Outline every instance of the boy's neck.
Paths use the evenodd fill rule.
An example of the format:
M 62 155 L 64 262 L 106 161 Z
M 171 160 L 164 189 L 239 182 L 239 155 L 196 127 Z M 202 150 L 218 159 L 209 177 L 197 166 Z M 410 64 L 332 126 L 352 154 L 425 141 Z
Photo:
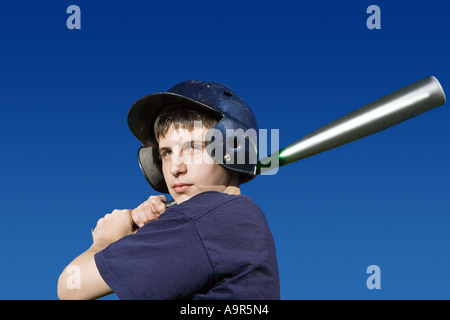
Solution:
M 240 187 L 238 186 L 227 186 L 223 192 L 224 193 L 235 195 L 239 195 L 241 194 Z

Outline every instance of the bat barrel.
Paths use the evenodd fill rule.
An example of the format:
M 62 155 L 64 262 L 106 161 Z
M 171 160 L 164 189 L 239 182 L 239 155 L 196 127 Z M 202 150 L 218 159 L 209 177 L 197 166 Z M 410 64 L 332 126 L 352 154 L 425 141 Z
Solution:
M 444 92 L 438 80 L 434 77 L 430 76 L 405 87 L 366 105 L 318 129 L 299 140 L 264 159 L 259 162 L 258 170 L 258 174 L 264 173 L 264 165 L 261 163 L 268 163 L 269 160 L 279 156 L 279 167 L 323 152 L 343 145 L 368 136 L 393 126 L 444 104 L 446 99 Z

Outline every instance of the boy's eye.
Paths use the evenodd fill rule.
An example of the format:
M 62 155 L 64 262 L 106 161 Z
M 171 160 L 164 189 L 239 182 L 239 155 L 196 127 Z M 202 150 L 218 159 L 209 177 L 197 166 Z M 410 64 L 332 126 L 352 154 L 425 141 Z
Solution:
M 191 145 L 189 149 L 191 151 L 197 151 L 202 149 L 202 146 L 198 144 L 191 144 Z
M 161 157 L 164 158 L 166 158 L 170 156 L 172 153 L 171 151 L 164 151 L 161 153 Z

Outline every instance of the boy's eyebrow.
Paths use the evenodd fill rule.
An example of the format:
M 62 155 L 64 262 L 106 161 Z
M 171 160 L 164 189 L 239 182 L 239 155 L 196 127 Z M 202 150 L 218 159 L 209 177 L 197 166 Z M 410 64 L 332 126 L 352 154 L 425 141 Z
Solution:
M 190 140 L 185 142 L 182 144 L 183 148 L 191 146 L 193 144 L 198 144 L 204 146 L 205 144 L 206 143 L 202 140 L 194 139 L 195 140 Z
M 165 151 L 169 151 L 172 150 L 168 147 L 161 147 L 163 148 L 159 148 L 159 152 L 160 154 Z
M 202 144 L 200 145 L 205 146 L 205 141 L 200 139 L 193 139 L 195 140 L 190 140 L 183 143 L 180 145 L 184 148 L 189 146 L 193 144 Z M 164 151 L 171 151 L 171 148 L 169 147 L 163 147 L 159 148 L 159 153 L 163 152 Z

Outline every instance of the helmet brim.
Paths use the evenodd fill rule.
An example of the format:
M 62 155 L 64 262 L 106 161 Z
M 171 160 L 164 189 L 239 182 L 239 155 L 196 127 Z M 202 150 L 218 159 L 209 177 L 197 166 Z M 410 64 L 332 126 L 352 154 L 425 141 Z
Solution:
M 156 140 L 154 133 L 154 124 L 159 114 L 164 111 L 170 108 L 183 107 L 198 109 L 211 114 L 213 117 L 222 118 L 223 114 L 216 110 L 200 102 L 178 94 L 169 92 L 160 92 L 147 95 L 137 100 L 130 108 L 128 112 L 127 119 L 128 127 L 135 137 L 145 145 L 152 145 Z

